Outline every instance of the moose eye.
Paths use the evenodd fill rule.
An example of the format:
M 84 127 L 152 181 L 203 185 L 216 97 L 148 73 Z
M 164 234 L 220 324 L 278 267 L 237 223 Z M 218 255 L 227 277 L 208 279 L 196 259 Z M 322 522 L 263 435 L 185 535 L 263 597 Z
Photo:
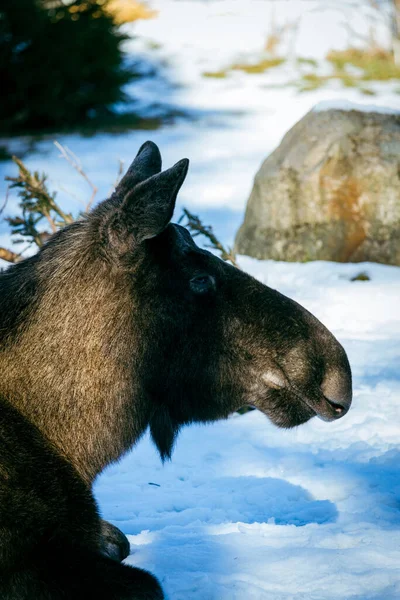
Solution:
M 211 275 L 205 274 L 203 275 L 199 275 L 191 279 L 190 286 L 193 292 L 197 294 L 204 294 L 210 291 L 215 289 L 215 279 Z

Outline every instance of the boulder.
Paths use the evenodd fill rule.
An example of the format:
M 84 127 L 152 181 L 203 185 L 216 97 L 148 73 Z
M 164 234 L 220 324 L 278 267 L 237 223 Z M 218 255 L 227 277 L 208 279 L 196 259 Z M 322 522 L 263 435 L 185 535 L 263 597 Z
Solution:
M 236 236 L 235 246 L 236 252 L 258 258 L 292 261 L 327 260 L 343 262 L 373 261 L 400 266 L 400 114 L 333 109 L 321 111 L 312 110 L 286 134 L 279 146 L 264 162 L 256 175 L 253 188 L 248 202 L 244 221 Z

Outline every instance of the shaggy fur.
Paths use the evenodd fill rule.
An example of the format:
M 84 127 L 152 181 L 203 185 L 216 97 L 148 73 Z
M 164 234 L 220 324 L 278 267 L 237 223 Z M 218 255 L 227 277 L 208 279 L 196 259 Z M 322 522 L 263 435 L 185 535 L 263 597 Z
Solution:
M 170 223 L 178 191 L 186 176 L 189 161 L 183 160 L 163 173 L 158 147 L 147 141 L 111 198 L 98 206 L 89 216 L 55 234 L 40 252 L 0 275 L 0 594 L 1 600 L 70 600 L 79 598 L 153 600 L 164 598 L 153 575 L 118 563 L 129 553 L 129 545 L 121 531 L 100 519 L 90 488 L 96 475 L 133 446 L 148 427 L 162 458 L 169 458 L 180 427 L 194 421 L 209 421 L 225 417 L 244 404 L 252 403 L 280 427 L 294 427 L 317 415 L 329 421 L 344 415 L 351 403 L 351 374 L 345 351 L 323 325 L 302 307 L 196 246 L 186 229 Z

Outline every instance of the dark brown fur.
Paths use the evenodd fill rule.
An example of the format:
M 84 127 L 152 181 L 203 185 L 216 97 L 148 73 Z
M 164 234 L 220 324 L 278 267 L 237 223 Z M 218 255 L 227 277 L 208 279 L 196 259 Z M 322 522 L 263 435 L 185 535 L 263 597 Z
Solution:
M 160 153 L 154 144 L 146 142 L 113 196 L 95 209 L 87 218 L 58 232 L 38 254 L 0 275 L 0 598 L 8 600 L 79 598 L 152 599 L 163 598 L 157 582 L 150 574 L 117 563 L 128 554 L 127 541 L 117 529 L 100 520 L 90 488 L 95 476 L 133 446 L 148 427 L 163 459 L 170 456 L 179 427 L 194 421 L 209 421 L 225 417 L 243 404 L 252 403 L 280 427 L 295 427 L 317 414 L 329 421 L 344 415 L 351 403 L 351 375 L 345 352 L 323 325 L 299 305 L 196 246 L 186 230 L 170 223 L 177 193 L 186 175 L 188 163 L 184 160 L 162 174 Z

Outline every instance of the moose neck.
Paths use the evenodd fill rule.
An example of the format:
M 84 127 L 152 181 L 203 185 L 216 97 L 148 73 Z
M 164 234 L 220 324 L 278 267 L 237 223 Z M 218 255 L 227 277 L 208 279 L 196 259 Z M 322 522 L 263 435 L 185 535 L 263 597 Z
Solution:
M 115 460 L 133 444 L 146 429 L 150 416 L 140 397 L 135 381 L 135 365 L 139 361 L 135 328 L 132 322 L 132 300 L 117 274 L 113 277 L 98 262 L 83 271 L 84 277 L 72 276 L 68 286 L 68 273 L 55 271 L 36 308 L 30 316 L 26 327 L 14 338 L 9 339 L 0 350 L 0 394 L 15 406 L 68 458 L 87 481 L 91 481 L 106 465 Z

